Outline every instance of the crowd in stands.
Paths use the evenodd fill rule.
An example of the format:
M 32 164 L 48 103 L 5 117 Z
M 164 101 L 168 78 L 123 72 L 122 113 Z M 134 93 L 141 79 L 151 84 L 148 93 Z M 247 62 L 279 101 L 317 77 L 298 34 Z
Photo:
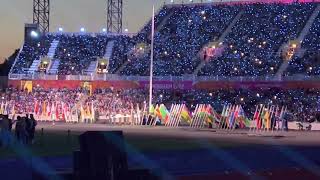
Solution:
M 17 59 L 17 61 L 14 65 L 12 73 L 20 74 L 27 73 L 32 64 L 32 62 L 48 55 L 49 48 L 51 47 L 51 43 L 55 40 L 59 42 L 52 60 L 59 60 L 58 75 L 75 75 L 84 74 L 87 69 L 92 61 L 97 61 L 98 58 L 103 58 L 105 54 L 107 45 L 109 41 L 113 39 L 117 42 L 115 50 L 113 53 L 114 58 L 112 58 L 110 64 L 112 69 L 117 69 L 122 63 L 118 60 L 117 56 L 122 57 L 125 51 L 120 49 L 126 47 L 125 43 L 128 37 L 124 36 L 119 36 L 113 37 L 106 34 L 85 34 L 87 33 L 80 34 L 59 33 L 55 34 L 49 34 L 30 41 L 25 42 L 22 50 Z
M 152 22 L 150 19 L 150 21 L 146 23 L 144 27 L 140 30 L 138 34 L 134 39 L 146 42 L 150 42 L 150 38 L 152 26 Z M 171 13 L 173 12 L 172 9 L 167 6 L 163 6 L 159 11 L 155 17 L 155 28 L 157 28 L 165 18 L 167 16 Z
M 214 7 L 200 6 L 183 6 L 179 7 L 171 7 L 172 14 L 163 25 L 157 27 L 155 37 L 155 53 L 154 51 L 155 64 L 154 75 L 172 75 L 179 76 L 185 74 L 192 74 L 195 69 L 200 62 L 198 59 L 194 59 L 203 46 L 207 43 L 218 39 L 238 12 L 238 8 L 234 6 L 218 6 Z M 150 54 L 141 58 L 138 57 L 131 61 L 122 72 L 122 74 L 129 75 L 131 74 L 136 75 L 149 75 L 149 66 Z M 137 44 L 142 43 L 149 43 L 148 39 L 137 39 Z
M 38 115 L 40 111 L 50 111 L 53 103 L 56 109 L 61 108 L 60 112 L 64 112 L 61 109 L 67 105 L 69 111 L 75 108 L 81 108 L 86 109 L 88 104 L 94 103 L 92 106 L 97 114 L 102 115 L 130 114 L 132 110 L 137 110 L 138 105 L 140 110 L 147 109 L 148 95 L 148 91 L 141 89 L 113 90 L 115 89 L 100 89 L 96 90 L 90 95 L 86 89 L 69 90 L 65 89 L 55 90 L 45 90 L 40 88 L 36 88 L 31 92 L 20 90 L 13 88 L 8 88 L 1 92 L 1 113 L 28 114 L 26 113 Z M 286 106 L 291 113 L 295 114 L 297 120 L 304 121 L 314 119 L 320 110 L 320 91 L 313 89 L 300 89 L 286 90 L 273 88 L 250 90 L 246 89 L 221 89 L 209 91 L 210 90 L 190 90 L 186 91 L 178 90 L 155 90 L 153 94 L 153 104 L 165 104 L 169 110 L 171 104 L 186 104 L 192 111 L 197 104 L 211 104 L 220 114 L 225 104 L 232 104 L 241 105 L 249 118 L 252 118 L 254 112 L 257 105 L 261 104 L 268 105 Z
M 316 75 L 320 75 L 320 22 L 320 16 L 319 14 L 317 18 L 316 18 L 314 23 L 311 28 L 309 33 L 306 37 L 302 43 L 302 57 L 296 56 L 290 61 L 288 68 L 285 75 L 289 76 L 295 74 L 307 75 L 309 76 Z
M 165 6 L 156 14 L 155 21 L 154 75 L 161 76 L 173 75 L 178 76 L 195 73 L 204 58 L 200 52 L 211 43 L 218 43 L 222 51 L 220 56 L 209 57 L 209 59 L 199 71 L 197 75 L 204 76 L 270 76 L 275 74 L 283 62 L 283 58 L 280 53 L 283 45 L 298 37 L 313 12 L 320 3 L 294 3 L 288 4 L 278 3 L 262 4 L 264 3 L 225 5 L 227 4 L 212 5 L 206 4 Z M 58 75 L 75 75 L 82 74 L 96 58 L 104 56 L 107 44 L 112 38 L 115 42 L 108 72 L 124 75 L 136 75 L 145 76 L 149 75 L 151 31 L 151 23 L 149 21 L 135 37 L 122 36 L 110 37 L 106 34 L 68 34 L 61 33 L 44 35 L 39 41 L 24 42 L 23 48 L 11 73 L 25 73 L 34 60 L 46 55 L 53 40 L 60 40 L 54 58 L 60 60 Z M 313 60 L 319 56 L 319 28 L 320 20 L 318 16 L 306 38 L 302 43 L 302 47 L 305 52 L 302 57 L 294 56 L 285 75 L 299 74 L 316 75 L 320 73 L 319 67 L 312 65 Z M 230 31 L 226 32 L 227 28 L 241 12 L 241 16 L 235 22 Z M 226 38 L 220 38 L 225 31 Z
M 50 45 L 54 38 L 55 37 L 48 34 L 38 39 L 34 39 L 34 41 L 25 41 L 25 42 L 22 48 L 21 52 L 18 57 L 11 72 L 12 73 L 20 74 L 24 74 L 27 73 L 34 60 L 38 60 L 39 59 L 43 56 L 47 56 Z
M 58 35 L 59 44 L 55 56 L 56 59 L 60 60 L 59 74 L 64 75 L 77 75 L 81 74 L 86 70 L 87 70 L 89 66 L 92 61 L 97 61 L 97 57 L 98 58 L 104 57 L 107 44 L 109 40 L 108 36 L 102 35 L 88 35 L 90 34 L 82 35 L 76 35 Z
M 317 4 L 308 3 L 310 4 L 259 4 L 244 6 L 243 8 L 244 13 L 240 19 L 235 25 L 224 41 L 225 48 L 222 56 L 218 58 L 213 58 L 211 62 L 205 65 L 199 74 L 201 75 L 228 76 L 263 76 L 274 75 L 283 61 L 278 51 L 282 45 L 297 38 Z
M 318 3 L 294 3 L 292 4 L 262 4 L 240 5 L 226 6 L 222 5 L 214 6 L 207 6 L 203 5 L 172 7 L 168 8 L 171 12 L 161 26 L 157 26 L 155 36 L 154 75 L 176 75 L 192 74 L 200 63 L 203 57 L 199 57 L 200 52 L 203 47 L 209 43 L 216 42 L 224 49 L 221 57 L 212 57 L 209 62 L 205 64 L 198 74 L 208 76 L 267 76 L 274 75 L 282 63 L 284 58 L 280 55 L 282 46 L 292 40 L 296 39 L 299 35 Z M 149 75 L 149 70 L 150 50 L 148 49 L 145 56 L 138 56 L 130 60 L 121 73 L 125 75 Z M 219 38 L 239 12 L 243 13 L 233 27 L 231 31 L 225 39 L 220 39 L 222 42 L 217 42 Z M 135 40 L 137 45 L 145 42 L 148 48 L 150 45 L 150 34 L 143 36 L 139 34 Z M 150 31 L 142 31 L 144 34 Z
M 120 36 L 116 37 L 112 55 L 109 64 L 109 73 L 114 74 L 116 74 L 119 69 L 124 63 L 130 59 L 130 49 L 133 49 L 134 47 L 134 42 L 130 37 L 126 36 Z

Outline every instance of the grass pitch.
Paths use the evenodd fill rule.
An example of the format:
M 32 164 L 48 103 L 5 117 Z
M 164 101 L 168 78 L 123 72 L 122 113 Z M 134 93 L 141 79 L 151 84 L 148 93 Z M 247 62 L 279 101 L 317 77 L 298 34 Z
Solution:
M 35 143 L 31 145 L 22 146 L 15 141 L 12 146 L 6 148 L 2 147 L 0 149 L 0 158 L 12 158 L 22 156 L 27 154 L 28 155 L 44 157 L 45 156 L 67 156 L 72 155 L 73 151 L 78 150 L 79 146 L 78 137 L 81 133 L 79 132 L 57 131 L 49 131 L 42 133 L 41 131 L 37 131 L 35 135 Z M 204 147 L 198 140 L 194 139 L 178 138 L 173 138 L 152 136 L 134 135 L 129 134 L 124 134 L 127 145 L 131 148 L 140 152 L 148 152 L 171 151 L 203 149 Z M 214 141 L 206 141 L 211 145 L 223 148 L 232 147 L 237 145 L 233 143 Z

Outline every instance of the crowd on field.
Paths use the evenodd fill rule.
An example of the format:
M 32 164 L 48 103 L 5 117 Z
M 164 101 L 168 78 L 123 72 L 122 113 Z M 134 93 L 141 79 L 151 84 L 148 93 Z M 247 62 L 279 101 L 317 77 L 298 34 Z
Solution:
M 13 88 L 9 88 L 1 91 L 0 110 L 0 114 L 18 114 L 33 114 L 38 117 L 49 116 L 57 119 L 54 120 L 63 120 L 69 115 L 74 115 L 78 113 L 79 117 L 84 112 L 91 115 L 99 116 L 103 116 L 121 114 L 130 114 L 138 109 L 148 111 L 148 100 L 149 94 L 147 90 L 139 89 L 128 89 L 124 90 L 108 89 L 98 89 L 91 93 L 88 91 L 80 88 L 76 90 L 59 89 L 45 90 L 40 88 L 36 88 L 31 92 L 20 90 Z M 169 111 L 172 104 L 185 104 L 191 111 L 194 110 L 197 104 L 210 104 L 217 112 L 221 113 L 224 105 L 230 104 L 242 106 L 248 117 L 253 116 L 256 106 L 262 104 L 267 106 L 272 105 L 281 107 L 286 106 L 288 111 L 292 113 L 297 121 L 310 121 L 319 120 L 320 104 L 320 91 L 313 89 L 298 89 L 288 90 L 273 88 L 267 88 L 265 89 L 257 89 L 253 90 L 243 89 L 228 89 L 206 90 L 155 90 L 153 93 L 153 104 L 164 104 Z

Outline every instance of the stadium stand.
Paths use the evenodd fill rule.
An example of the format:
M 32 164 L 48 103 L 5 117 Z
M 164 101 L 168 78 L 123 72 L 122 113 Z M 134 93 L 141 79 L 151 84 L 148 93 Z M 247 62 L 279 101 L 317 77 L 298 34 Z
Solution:
M 130 37 L 124 36 L 119 36 L 115 38 L 115 44 L 111 59 L 110 58 L 109 71 L 112 75 L 113 74 L 117 73 L 117 69 L 118 71 L 121 67 L 130 57 L 128 52 L 134 47 L 134 42 Z
M 12 69 L 11 72 L 17 74 L 23 74 L 28 73 L 28 69 L 29 69 L 34 60 L 39 60 L 41 56 L 46 56 L 48 52 L 50 45 L 54 38 L 55 37 L 48 34 L 34 41 L 28 41 L 24 42 L 24 44 Z
M 103 57 L 105 53 L 107 43 L 110 39 L 104 35 L 75 35 L 73 34 L 69 35 L 60 35 L 57 37 L 59 40 L 59 44 L 56 53 L 55 58 L 60 60 L 59 73 L 61 75 L 74 75 L 83 74 L 84 70 L 88 69 L 90 62 L 96 61 L 98 57 Z
M 228 76 L 274 76 L 285 58 L 281 54 L 283 46 L 298 37 L 311 15 L 319 3 L 293 3 L 289 4 L 277 3 L 257 3 L 255 4 L 223 4 L 211 5 L 207 4 L 171 5 L 166 5 L 156 14 L 156 20 L 154 76 L 174 76 L 191 75 L 195 73 L 200 76 Z M 74 34 L 60 33 L 44 35 L 39 41 L 25 42 L 13 69 L 10 74 L 21 74 L 28 73 L 33 62 L 43 56 L 47 56 L 51 44 L 54 40 L 59 40 L 54 59 L 60 60 L 58 71 L 58 75 L 81 75 L 97 57 L 103 57 L 108 41 L 113 40 L 115 41 L 108 72 L 112 74 L 145 76 L 149 75 L 150 44 L 151 22 L 148 22 L 136 36 L 132 37 L 120 35 L 112 37 L 107 34 Z M 320 73 L 317 66 L 309 66 L 313 59 L 317 59 L 319 22 L 318 16 L 307 36 L 303 41 L 302 48 L 305 52 L 302 58 L 295 56 L 290 63 L 285 75 L 292 75 L 291 72 L 303 74 L 316 75 Z M 207 55 L 203 56 L 202 51 L 206 48 L 212 48 L 212 43 L 218 43 L 221 55 Z M 240 15 L 232 28 L 228 27 L 237 16 Z M 205 61 L 203 67 L 198 65 Z M 225 38 L 220 37 L 225 34 Z
M 195 69 L 200 62 L 200 60 L 192 61 L 194 56 L 199 52 L 203 45 L 209 42 L 218 39 L 228 25 L 240 10 L 235 6 L 226 6 L 222 5 L 213 7 L 201 6 L 190 6 L 172 7 L 173 15 L 167 19 L 162 28 L 155 34 L 155 75 L 170 75 L 179 76 L 185 74 L 192 74 Z M 131 61 L 121 73 L 127 75 L 133 74 L 134 75 L 148 75 L 150 54 L 141 58 L 138 57 Z M 145 39 L 139 39 L 138 44 L 147 42 L 140 42 Z
M 232 31 L 226 39 L 224 43 L 226 47 L 222 56 L 213 60 L 203 67 L 199 75 L 220 76 L 263 76 L 274 75 L 277 71 L 282 61 L 280 54 L 276 54 L 282 45 L 290 40 L 297 38 L 304 25 L 315 8 L 315 4 L 309 3 L 311 4 L 266 4 L 261 4 L 245 6 L 245 12 L 239 21 L 235 26 Z
M 302 57 L 296 56 L 290 61 L 289 66 L 286 72 L 285 76 L 290 76 L 295 74 L 299 74 L 304 76 L 308 75 L 309 76 L 320 75 L 320 52 L 319 54 L 320 46 L 320 16 L 319 14 L 315 21 L 310 30 L 310 32 L 303 41 L 301 50 L 302 48 L 303 53 Z

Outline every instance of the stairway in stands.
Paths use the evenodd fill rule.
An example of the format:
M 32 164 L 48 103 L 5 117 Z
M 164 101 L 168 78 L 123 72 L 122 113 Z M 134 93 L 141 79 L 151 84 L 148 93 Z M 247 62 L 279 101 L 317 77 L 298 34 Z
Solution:
M 307 36 L 315 20 L 318 16 L 320 12 L 320 5 L 318 5 L 308 20 L 302 31 L 300 33 L 297 39 L 298 42 L 303 42 L 303 39 L 304 41 L 306 34 Z M 288 61 L 284 61 L 279 68 L 275 76 L 276 79 L 281 79 L 281 78 L 283 74 L 289 66 L 290 60 Z M 279 53 L 280 55 L 281 50 L 286 46 L 282 46 L 279 50 L 278 54 Z
M 40 60 L 41 57 L 39 57 L 39 58 L 34 60 L 32 63 L 32 64 L 28 70 L 28 73 L 31 74 L 35 73 L 38 69 L 39 66 L 41 62 L 41 58 Z
M 59 40 L 55 40 L 52 42 L 47 55 L 48 58 L 51 59 L 51 63 L 50 63 L 48 68 L 47 73 L 52 74 L 56 74 L 58 73 L 58 69 L 60 64 L 60 60 L 56 59 L 54 59 L 54 58 L 56 51 L 57 48 L 59 44 Z
M 49 65 L 49 71 L 48 69 L 47 73 L 52 74 L 57 74 L 58 72 L 59 67 L 60 63 L 60 60 L 56 59 L 51 61 L 51 65 Z
M 56 49 L 59 43 L 59 40 L 53 40 L 50 45 L 50 47 L 48 51 L 47 56 L 49 59 L 53 59 L 55 54 Z M 32 64 L 28 70 L 28 73 L 31 74 L 32 74 L 37 71 L 41 62 L 41 58 L 43 57 L 39 57 L 39 58 L 34 60 Z
M 116 41 L 112 40 L 110 41 L 109 41 L 106 47 L 105 54 L 104 55 L 104 59 L 110 60 L 110 59 L 112 55 L 115 42 Z
M 85 71 L 85 74 L 90 75 L 95 73 L 98 65 L 98 61 L 91 61 L 89 66 L 88 67 Z
M 53 40 L 53 42 L 52 42 L 48 52 L 47 57 L 50 57 L 48 58 L 53 59 L 55 55 L 56 51 L 57 48 L 59 44 L 59 40 Z
M 244 11 L 243 10 L 239 12 L 229 25 L 220 37 L 219 36 L 218 42 L 223 42 L 226 37 L 231 31 L 233 27 L 238 21 L 241 17 L 243 15 Z M 205 61 L 201 61 L 201 62 L 195 70 L 193 74 L 196 75 L 198 74 L 200 70 L 204 67 L 206 63 Z M 197 59 L 198 58 L 199 58 L 201 52 L 200 52 L 194 57 L 193 61 Z M 209 45 L 207 44 L 203 46 L 203 48 Z

